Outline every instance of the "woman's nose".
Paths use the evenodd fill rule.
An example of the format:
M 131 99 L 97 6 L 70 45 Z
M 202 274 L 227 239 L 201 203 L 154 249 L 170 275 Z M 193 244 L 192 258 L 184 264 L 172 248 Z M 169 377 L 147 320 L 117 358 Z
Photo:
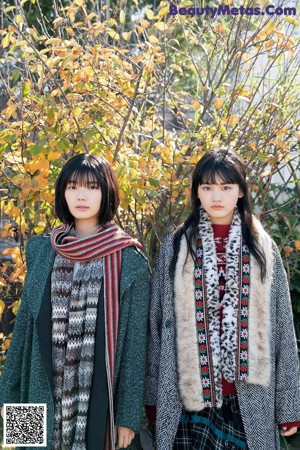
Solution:
M 221 195 L 218 189 L 215 189 L 214 191 L 213 189 L 212 196 L 213 201 L 219 201 L 221 199 Z
M 77 194 L 78 201 L 79 200 L 85 200 L 86 198 L 86 194 L 84 189 L 78 189 Z

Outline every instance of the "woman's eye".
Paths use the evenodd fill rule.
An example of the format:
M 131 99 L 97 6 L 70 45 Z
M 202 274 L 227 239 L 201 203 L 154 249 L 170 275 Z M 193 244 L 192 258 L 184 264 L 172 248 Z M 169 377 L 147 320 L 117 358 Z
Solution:
M 232 188 L 229 186 L 225 186 L 224 185 L 223 190 L 229 190 Z

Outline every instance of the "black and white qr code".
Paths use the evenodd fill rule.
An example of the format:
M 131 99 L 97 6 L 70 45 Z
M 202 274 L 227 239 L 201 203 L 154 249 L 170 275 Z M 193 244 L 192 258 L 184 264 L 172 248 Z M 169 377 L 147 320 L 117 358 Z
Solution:
M 7 447 L 13 446 L 24 447 L 46 447 L 46 404 L 31 404 L 28 403 L 24 404 L 4 404 L 3 415 L 4 422 L 3 433 L 3 444 Z

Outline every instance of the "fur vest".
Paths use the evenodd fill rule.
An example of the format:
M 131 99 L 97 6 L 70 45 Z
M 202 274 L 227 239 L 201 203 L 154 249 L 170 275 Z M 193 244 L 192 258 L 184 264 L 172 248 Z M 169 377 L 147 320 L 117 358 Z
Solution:
M 177 329 L 177 349 L 179 386 L 184 406 L 187 410 L 196 411 L 202 410 L 205 406 L 203 398 L 203 390 L 201 382 L 195 315 L 196 317 L 194 287 L 194 262 L 191 255 L 187 253 L 187 242 L 183 234 L 180 244 L 180 249 L 177 261 L 174 280 L 174 299 Z M 261 281 L 259 265 L 251 254 L 250 261 L 251 287 L 250 287 L 248 319 L 248 371 L 247 382 L 264 386 L 268 384 L 270 376 L 270 366 L 269 335 L 270 319 L 269 308 L 273 261 L 272 243 L 269 236 L 263 229 L 259 222 L 255 220 L 255 230 L 259 238 L 259 242 L 266 256 L 267 266 L 267 274 L 264 282 Z M 213 264 L 217 265 L 216 259 Z M 218 328 L 215 332 L 219 334 Z M 218 403 L 219 408 L 222 405 Z

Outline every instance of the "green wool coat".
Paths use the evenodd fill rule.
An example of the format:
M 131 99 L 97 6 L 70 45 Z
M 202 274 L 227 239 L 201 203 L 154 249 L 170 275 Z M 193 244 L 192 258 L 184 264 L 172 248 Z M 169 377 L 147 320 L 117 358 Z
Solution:
M 47 403 L 47 448 L 50 449 L 53 425 L 54 404 L 51 367 L 51 345 L 45 346 L 46 341 L 51 342 L 51 317 L 46 317 L 43 310 L 45 303 L 45 288 L 49 280 L 55 256 L 49 236 L 34 236 L 28 243 L 26 251 L 27 273 L 21 304 L 13 331 L 13 336 L 5 363 L 2 377 L 0 383 L 0 404 L 7 403 Z M 122 267 L 120 283 L 120 302 L 118 338 L 114 378 L 114 409 L 115 425 L 127 427 L 138 433 L 140 426 L 143 402 L 148 306 L 148 267 L 147 260 L 137 248 L 132 246 L 122 250 Z M 46 301 L 50 303 L 50 295 L 46 296 Z

